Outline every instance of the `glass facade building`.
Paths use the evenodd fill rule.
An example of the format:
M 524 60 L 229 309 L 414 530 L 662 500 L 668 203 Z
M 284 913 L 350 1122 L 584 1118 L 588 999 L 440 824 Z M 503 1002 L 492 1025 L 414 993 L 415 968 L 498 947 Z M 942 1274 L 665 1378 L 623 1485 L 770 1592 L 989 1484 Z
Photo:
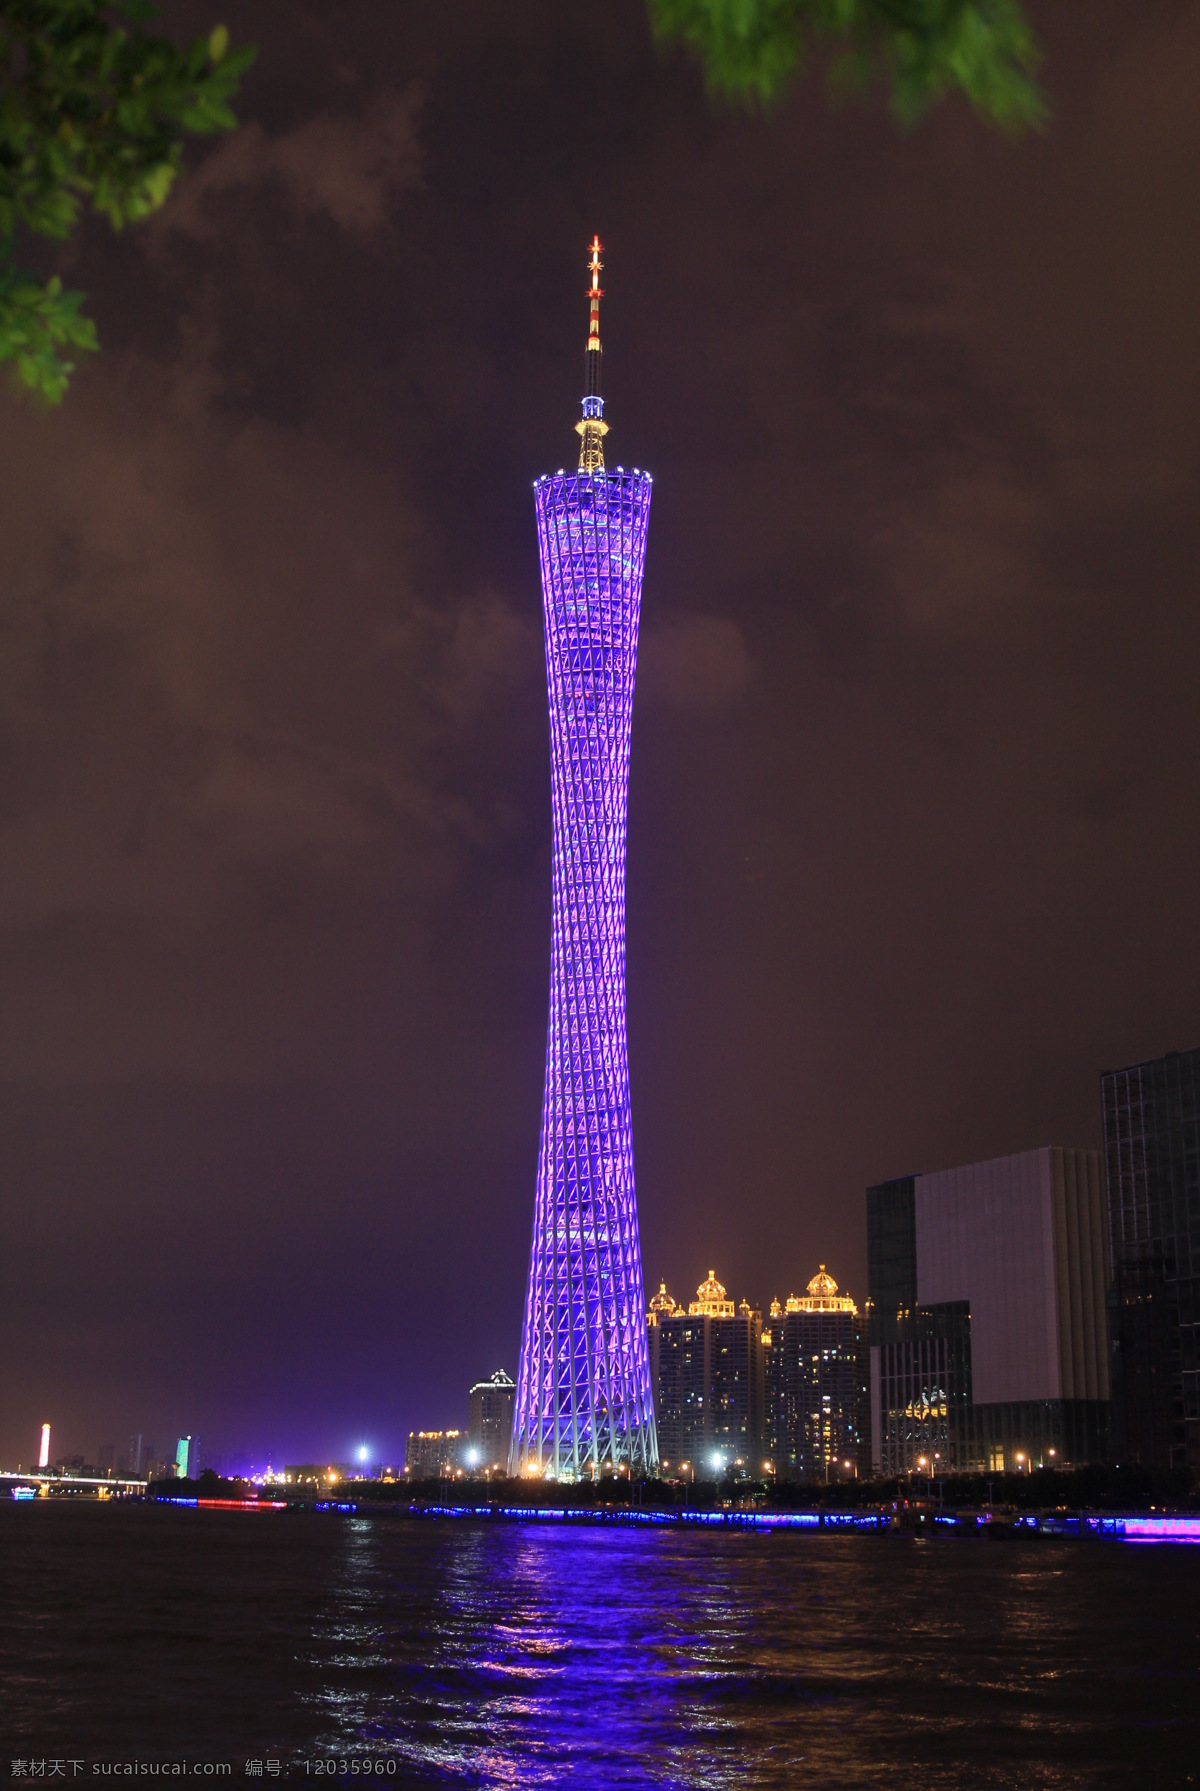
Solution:
M 530 1259 L 509 1470 L 573 1478 L 626 1465 L 636 1472 L 654 1472 L 658 1462 L 635 1191 L 625 998 L 625 903 L 626 827 L 632 710 L 651 480 L 643 471 L 604 470 L 597 240 L 592 247 L 589 331 L 579 471 L 540 478 L 535 487 L 551 741 L 553 846 L 551 986 L 543 1106 Z
M 870 1422 L 873 1466 L 884 1475 L 1006 1469 L 1106 1459 L 1109 1427 L 1109 1355 L 1105 1325 L 1108 1254 L 1100 1155 L 1054 1147 L 931 1175 L 898 1178 L 867 1189 Z
M 199 1477 L 201 1462 L 199 1436 L 186 1436 L 178 1438 L 174 1471 L 177 1478 L 194 1478 Z
M 888 1476 L 924 1471 L 965 1470 L 985 1465 L 976 1441 L 971 1392 L 970 1311 L 967 1301 L 942 1302 L 935 1306 L 921 1306 L 917 1292 L 916 1178 L 908 1175 L 867 1189 L 868 1285 L 867 1326 L 870 1357 L 870 1427 L 873 1469 Z
M 1200 1050 L 1191 1050 L 1104 1074 L 1101 1081 L 1113 1275 L 1109 1306 L 1112 1354 L 1114 1451 L 1117 1460 L 1156 1466 L 1184 1466 L 1200 1472 Z

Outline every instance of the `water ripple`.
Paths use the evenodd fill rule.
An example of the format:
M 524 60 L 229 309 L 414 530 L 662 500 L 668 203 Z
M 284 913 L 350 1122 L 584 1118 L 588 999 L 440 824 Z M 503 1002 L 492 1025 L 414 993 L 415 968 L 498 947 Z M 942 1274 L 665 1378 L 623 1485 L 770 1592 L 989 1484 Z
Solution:
M 924 1790 L 1092 1791 L 1092 1787 L 1200 1784 L 1200 1552 L 1135 1551 L 1093 1542 L 1032 1542 L 999 1549 L 971 1538 L 915 1546 L 893 1537 L 715 1534 L 407 1522 L 330 1516 L 246 1521 L 235 1513 L 47 1508 L 0 1513 L 0 1684 L 15 1751 L 150 1759 L 183 1750 L 197 1758 L 281 1756 L 301 1774 L 305 1758 L 391 1757 L 405 1787 L 601 1786 L 619 1791 L 747 1791 L 919 1783 Z

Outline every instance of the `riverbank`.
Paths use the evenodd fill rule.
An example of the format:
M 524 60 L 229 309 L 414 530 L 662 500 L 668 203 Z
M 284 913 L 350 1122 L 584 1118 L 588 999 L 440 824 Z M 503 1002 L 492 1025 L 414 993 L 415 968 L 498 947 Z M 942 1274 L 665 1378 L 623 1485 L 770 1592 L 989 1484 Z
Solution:
M 336 1512 L 429 1522 L 454 1521 L 534 1525 L 549 1524 L 763 1532 L 779 1530 L 846 1534 L 858 1532 L 940 1535 L 973 1535 L 996 1541 L 1049 1537 L 1200 1545 L 1200 1514 L 1018 1512 L 983 1511 L 947 1513 L 909 1507 L 871 1511 L 774 1511 L 750 1507 L 662 1510 L 610 1505 L 576 1506 L 561 1505 L 447 1504 L 372 1500 L 369 1496 L 352 1499 L 236 1499 L 162 1492 L 154 1494 L 154 1503 L 205 1510 L 265 1512 Z

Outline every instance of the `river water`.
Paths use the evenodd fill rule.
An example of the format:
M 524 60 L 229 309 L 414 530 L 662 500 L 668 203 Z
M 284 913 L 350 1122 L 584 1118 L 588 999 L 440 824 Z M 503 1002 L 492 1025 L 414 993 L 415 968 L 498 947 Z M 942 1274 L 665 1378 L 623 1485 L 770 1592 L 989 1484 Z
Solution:
M 113 1776 L 132 1763 L 231 1768 L 233 1775 L 304 1782 L 370 1775 L 402 1786 L 783 1787 L 1200 1787 L 1200 1549 L 1049 1539 L 996 1543 L 976 1538 L 697 1532 L 419 1521 L 343 1514 L 267 1515 L 42 1501 L 0 1507 L 0 1771 L 63 1777 Z

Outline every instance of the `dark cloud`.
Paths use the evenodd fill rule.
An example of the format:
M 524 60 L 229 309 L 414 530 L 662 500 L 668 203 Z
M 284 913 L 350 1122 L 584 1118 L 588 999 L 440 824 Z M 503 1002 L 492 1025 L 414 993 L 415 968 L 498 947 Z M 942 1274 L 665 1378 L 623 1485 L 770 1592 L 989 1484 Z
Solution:
M 390 219 L 397 196 L 420 188 L 422 182 L 418 127 L 421 99 L 420 88 L 415 83 L 402 93 L 376 93 L 359 114 L 322 113 L 291 130 L 271 137 L 257 120 L 226 140 L 180 188 L 171 205 L 158 215 L 151 229 L 156 232 L 181 232 L 212 241 L 221 231 L 222 200 L 248 189 L 275 189 L 300 214 L 324 215 L 350 234 L 369 238 Z
M 690 615 L 651 621 L 639 646 L 639 687 L 644 704 L 662 703 L 688 710 L 716 713 L 730 706 L 742 695 L 750 681 L 753 665 L 740 627 L 727 616 Z
M 1096 1143 L 1099 1069 L 1196 1039 L 1200 966 L 1191 917 L 1200 757 L 1192 721 L 1200 655 L 1196 416 L 1197 21 L 1173 2 L 1041 17 L 1056 117 L 1048 134 L 1011 146 L 950 105 L 905 135 L 872 102 L 831 110 L 815 77 L 769 120 L 713 111 L 684 63 L 655 56 L 639 0 L 591 16 L 535 0 L 499 12 L 462 0 L 390 26 L 367 4 L 320 10 L 248 0 L 237 33 L 262 43 L 239 136 L 207 147 L 161 219 L 120 241 L 89 232 L 69 274 L 92 293 L 106 349 L 54 416 L 11 396 L 0 409 L 6 580 L 0 607 L 0 1346 L 9 1369 L 0 1450 L 20 1456 L 47 1414 L 71 1448 L 138 1430 L 199 1429 L 216 1450 L 339 1451 L 364 1434 L 395 1455 L 410 1423 L 459 1421 L 468 1379 L 515 1360 L 536 1156 L 549 950 L 549 749 L 530 481 L 570 457 L 582 355 L 582 245 L 597 228 L 606 242 L 606 376 L 614 455 L 655 471 L 629 819 L 629 1003 L 637 1160 L 647 1274 L 683 1289 L 713 1264 L 740 1298 L 797 1289 L 821 1260 L 861 1295 L 864 1182 L 1042 1142 Z

